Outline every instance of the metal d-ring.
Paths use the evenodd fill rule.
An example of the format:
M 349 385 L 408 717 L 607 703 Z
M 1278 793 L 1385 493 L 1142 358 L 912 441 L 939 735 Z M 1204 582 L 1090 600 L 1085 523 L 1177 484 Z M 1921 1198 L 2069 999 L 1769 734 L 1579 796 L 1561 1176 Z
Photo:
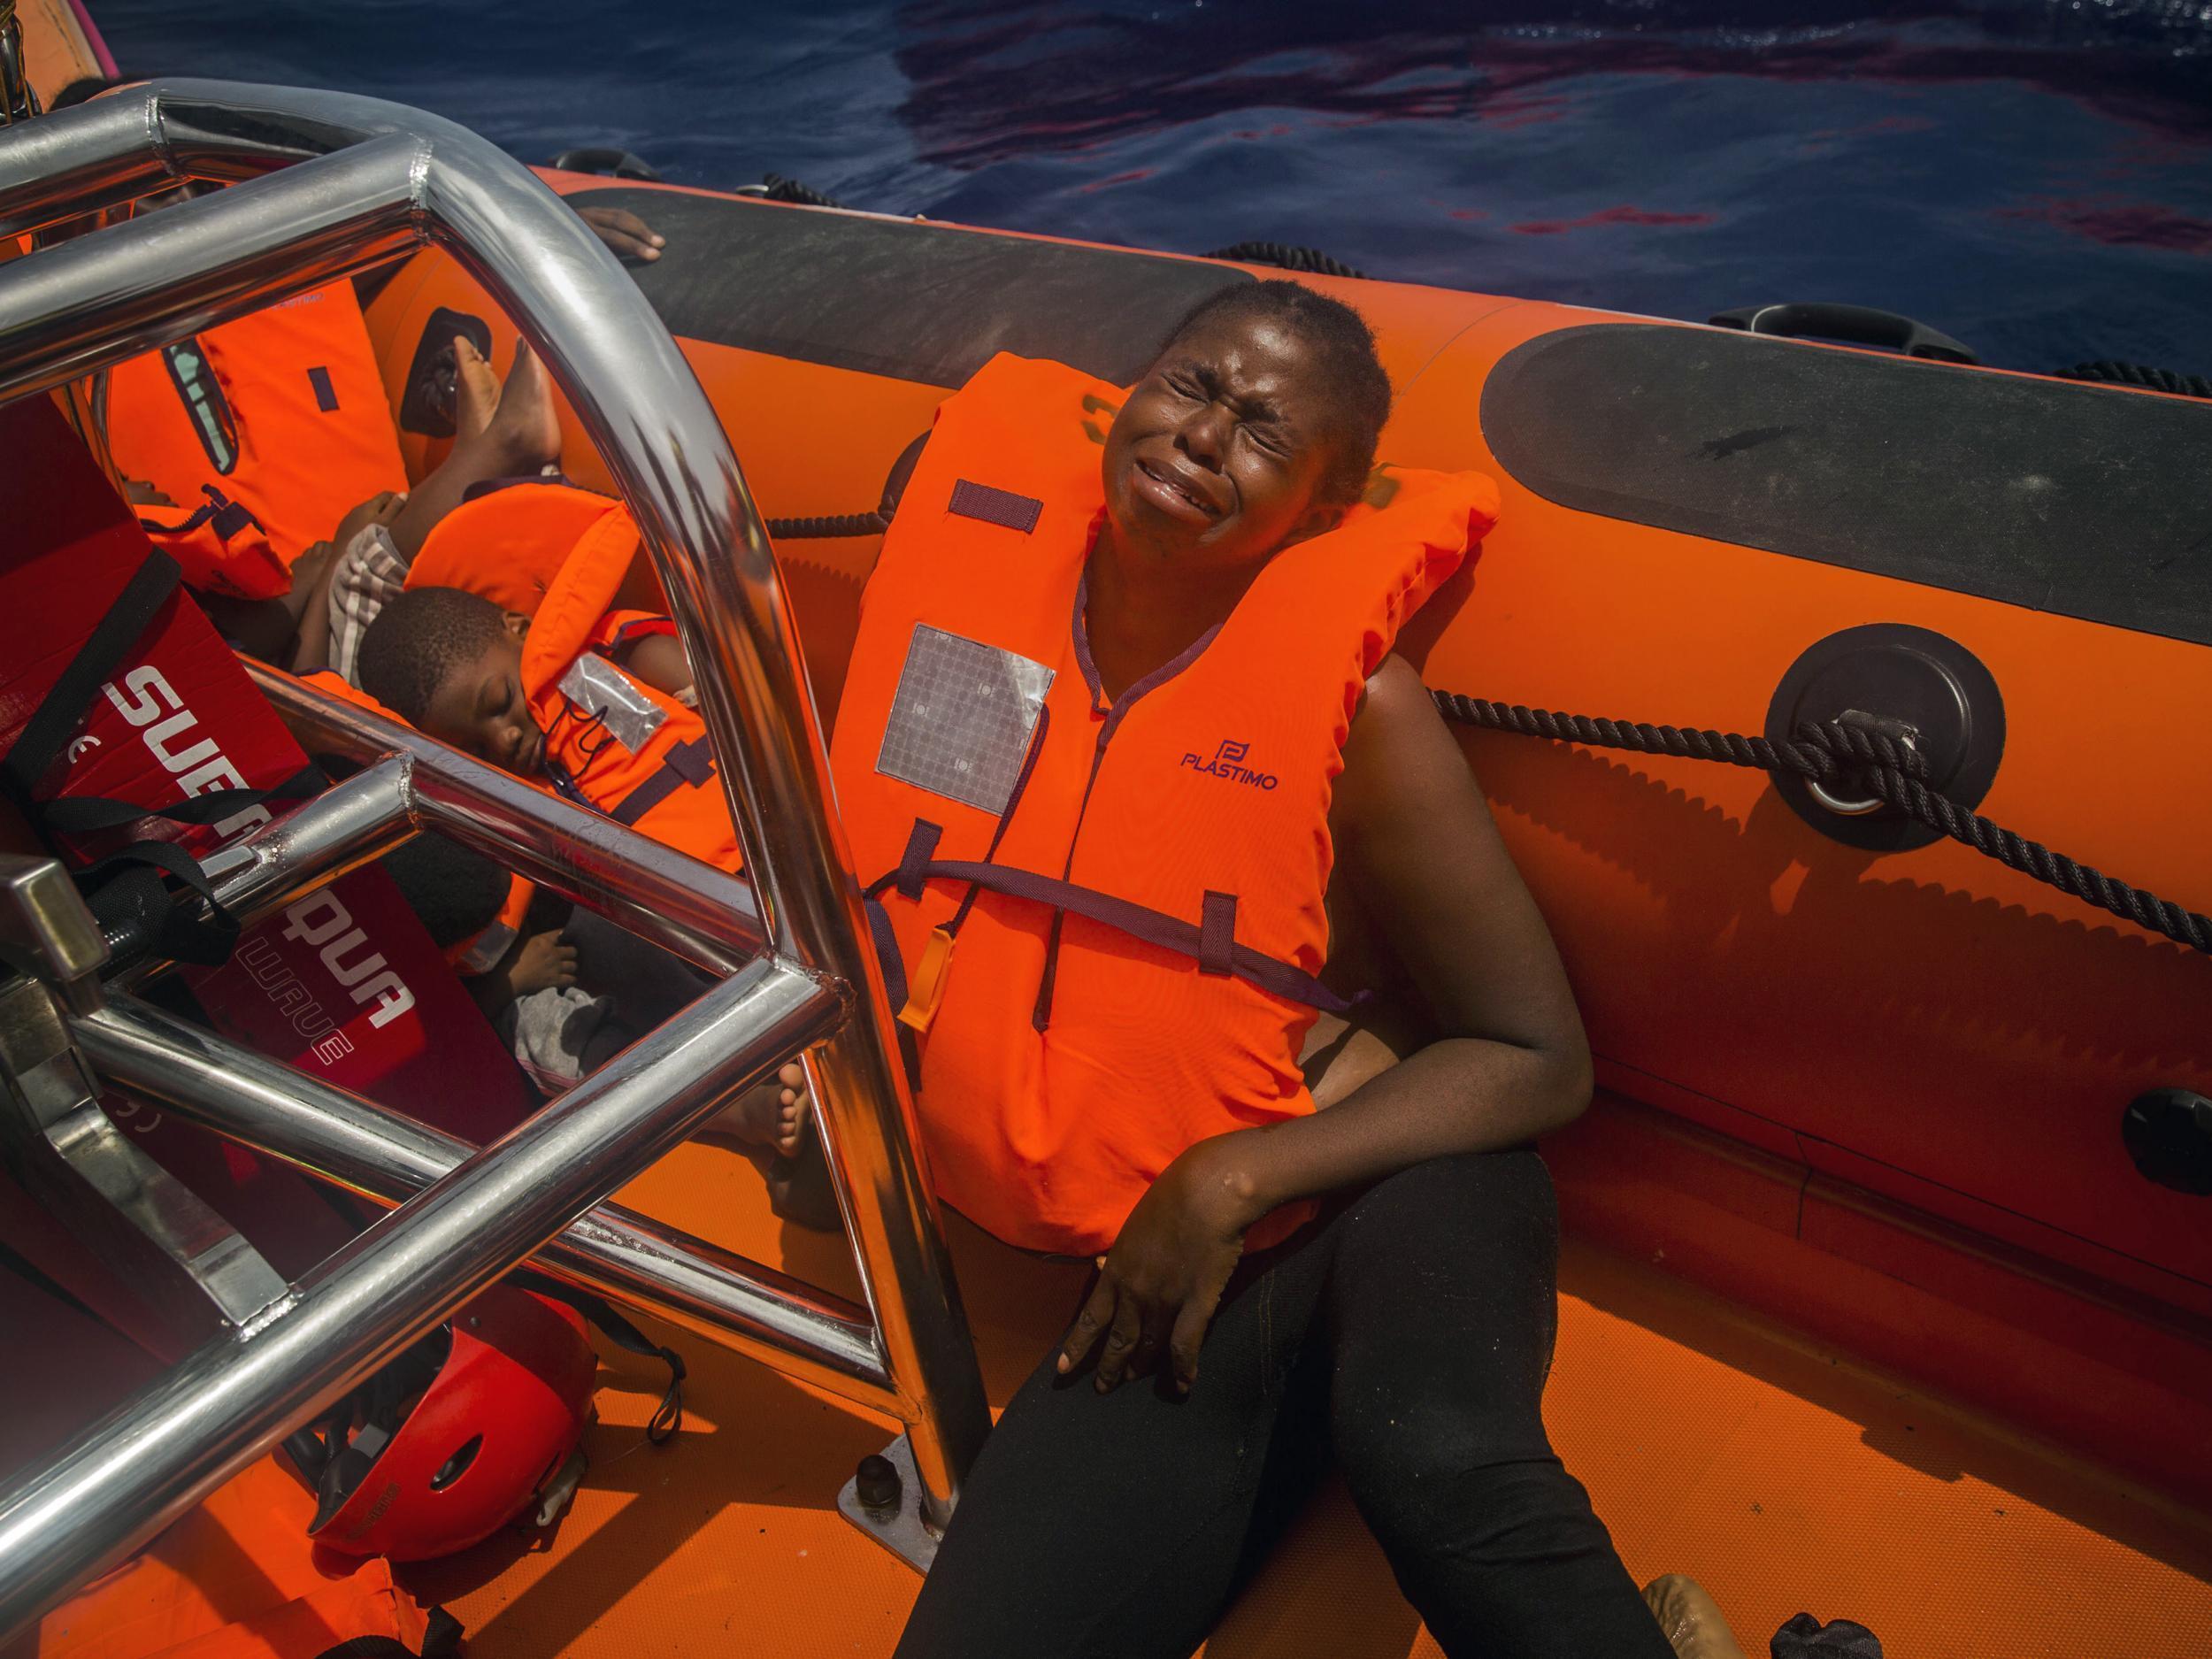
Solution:
M 1863 797 L 1843 796 L 1825 780 L 1809 778 L 1804 780 L 1808 795 L 1824 810 L 1843 817 L 1866 817 L 1884 810 L 1889 803 L 1879 795 L 1869 795 Z M 1916 755 L 1919 751 L 1918 732 L 1910 725 L 1874 716 L 1853 708 L 1837 718 L 1837 725 L 1870 729 L 1887 736 L 1901 748 Z

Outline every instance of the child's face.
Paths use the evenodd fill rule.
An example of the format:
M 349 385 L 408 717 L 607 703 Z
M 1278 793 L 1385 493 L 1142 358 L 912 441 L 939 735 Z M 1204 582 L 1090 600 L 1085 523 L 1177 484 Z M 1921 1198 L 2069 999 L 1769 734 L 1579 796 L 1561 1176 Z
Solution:
M 521 643 L 518 618 L 510 618 L 510 630 L 485 647 L 476 658 L 449 674 L 432 699 L 424 721 L 427 734 L 518 775 L 534 776 L 542 772 L 544 737 L 533 719 L 520 681 Z

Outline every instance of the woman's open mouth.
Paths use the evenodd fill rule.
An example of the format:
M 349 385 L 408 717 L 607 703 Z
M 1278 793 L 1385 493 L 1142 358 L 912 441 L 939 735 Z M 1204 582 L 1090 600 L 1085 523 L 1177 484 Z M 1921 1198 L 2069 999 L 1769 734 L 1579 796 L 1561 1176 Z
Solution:
M 1140 494 L 1171 516 L 1209 525 L 1222 516 L 1220 507 L 1166 472 L 1141 458 L 1133 462 L 1134 482 Z

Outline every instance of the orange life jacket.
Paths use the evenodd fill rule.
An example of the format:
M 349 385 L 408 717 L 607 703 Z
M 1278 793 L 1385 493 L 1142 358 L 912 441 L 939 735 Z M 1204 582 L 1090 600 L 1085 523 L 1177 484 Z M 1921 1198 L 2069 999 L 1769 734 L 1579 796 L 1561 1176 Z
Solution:
M 124 478 L 152 486 L 174 505 L 134 508 L 152 541 L 180 563 L 187 583 L 205 592 L 261 600 L 289 591 L 291 566 L 310 546 L 332 536 L 347 511 L 380 492 L 408 488 L 388 397 L 363 317 L 349 282 L 340 281 L 116 365 L 89 395 L 114 467 Z
M 732 873 L 741 868 L 741 855 L 710 744 L 699 712 L 621 668 L 614 654 L 646 634 L 675 632 L 667 618 L 618 605 L 658 592 L 640 560 L 637 527 L 618 503 L 565 484 L 531 482 L 501 488 L 466 503 L 440 522 L 411 570 L 407 586 L 458 586 L 532 618 L 523 651 L 521 680 L 534 718 L 545 733 L 545 767 L 556 791 Z
M 1279 552 L 1217 631 L 1110 703 L 1098 685 L 1082 634 L 1085 568 L 1102 513 L 1100 419 L 1125 394 L 1067 367 L 1000 355 L 943 406 L 871 579 L 832 749 L 840 809 L 872 902 L 895 1006 L 918 1037 L 921 1112 L 933 1183 L 944 1199 L 1001 1238 L 1025 1248 L 1087 1255 L 1109 1247 L 1137 1200 L 1172 1159 L 1201 1139 L 1311 1111 L 1297 1059 L 1317 1008 L 1342 1006 L 1316 979 L 1328 954 L 1329 802 L 1352 716 L 1402 622 L 1462 561 L 1496 514 L 1495 487 L 1479 475 L 1394 472 L 1387 506 L 1355 509 L 1339 528 Z M 1256 1245 L 1282 1236 L 1301 1217 L 1286 1211 L 1254 1232 Z

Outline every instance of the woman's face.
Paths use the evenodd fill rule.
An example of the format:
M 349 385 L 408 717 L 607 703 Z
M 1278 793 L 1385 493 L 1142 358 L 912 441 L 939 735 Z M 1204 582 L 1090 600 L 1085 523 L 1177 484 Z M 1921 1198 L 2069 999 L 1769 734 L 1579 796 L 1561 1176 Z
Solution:
M 1316 503 L 1337 438 L 1317 356 L 1300 336 L 1271 320 L 1227 314 L 1205 319 L 1171 345 L 1127 398 L 1106 438 L 1103 465 L 1106 507 L 1118 543 L 1129 553 L 1225 571 L 1249 568 L 1289 542 L 1330 528 L 1344 509 Z

